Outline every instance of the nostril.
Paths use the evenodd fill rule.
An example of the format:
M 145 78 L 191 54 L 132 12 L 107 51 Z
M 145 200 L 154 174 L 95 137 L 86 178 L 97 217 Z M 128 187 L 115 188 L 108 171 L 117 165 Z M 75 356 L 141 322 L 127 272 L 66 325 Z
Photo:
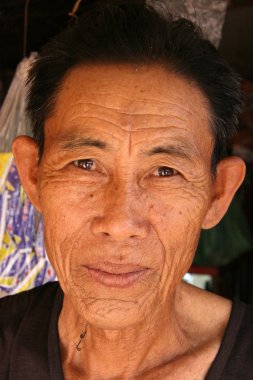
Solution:
M 137 220 L 136 221 L 137 217 L 130 219 L 128 215 L 119 214 L 118 212 L 113 215 L 108 215 L 94 218 L 91 223 L 91 231 L 94 235 L 107 240 L 111 239 L 115 241 L 123 241 L 127 239 L 131 239 L 131 241 L 142 239 L 146 237 L 148 233 L 148 228 L 147 224 L 142 221 Z

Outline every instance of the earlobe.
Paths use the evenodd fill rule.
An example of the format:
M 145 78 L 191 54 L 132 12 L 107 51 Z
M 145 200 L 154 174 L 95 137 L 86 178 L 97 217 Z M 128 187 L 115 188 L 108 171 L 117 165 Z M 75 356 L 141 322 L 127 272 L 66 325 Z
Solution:
M 222 218 L 225 214 L 228 209 L 231 202 L 236 192 L 242 183 L 245 176 L 246 167 L 244 161 L 238 157 L 234 157 L 230 156 L 220 161 L 217 167 L 217 171 L 216 176 L 213 182 L 212 189 L 212 198 L 210 206 L 202 225 L 202 229 L 208 229 L 214 227 Z
M 38 164 L 38 146 L 34 139 L 30 137 L 26 136 L 18 136 L 13 142 L 12 147 L 12 151 L 14 156 L 18 171 L 21 182 L 31 202 L 36 208 L 39 212 L 41 210 L 39 199 L 37 186 Z

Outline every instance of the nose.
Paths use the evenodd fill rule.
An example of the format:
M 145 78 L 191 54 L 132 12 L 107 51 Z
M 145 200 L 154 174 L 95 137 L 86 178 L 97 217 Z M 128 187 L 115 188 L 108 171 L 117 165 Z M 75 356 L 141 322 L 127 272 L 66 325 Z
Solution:
M 91 224 L 91 229 L 93 234 L 99 237 L 105 237 L 114 241 L 120 241 L 122 242 L 135 239 L 140 240 L 146 238 L 149 232 L 149 224 L 147 219 L 145 216 L 145 207 L 140 205 L 140 196 L 131 191 L 124 191 L 122 188 L 117 190 L 111 190 L 104 201 L 103 208 L 101 215 L 94 217 Z

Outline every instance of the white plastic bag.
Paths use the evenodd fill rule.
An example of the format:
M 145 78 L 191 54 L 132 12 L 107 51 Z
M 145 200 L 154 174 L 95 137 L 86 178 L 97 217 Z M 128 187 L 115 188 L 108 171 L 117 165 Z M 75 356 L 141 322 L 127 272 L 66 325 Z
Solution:
M 24 58 L 17 67 L 15 74 L 5 99 L 0 112 L 0 152 L 11 152 L 11 145 L 14 138 L 19 135 L 31 135 L 30 127 L 29 123 L 25 115 L 25 106 L 27 90 L 26 85 L 26 81 L 29 68 L 32 62 L 37 55 L 37 53 L 32 53 L 29 58 Z

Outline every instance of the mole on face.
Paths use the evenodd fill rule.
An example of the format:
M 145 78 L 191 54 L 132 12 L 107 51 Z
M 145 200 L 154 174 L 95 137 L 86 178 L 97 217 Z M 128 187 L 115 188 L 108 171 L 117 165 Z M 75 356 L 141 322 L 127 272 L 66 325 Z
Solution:
M 89 197 L 92 198 L 94 197 L 94 194 L 90 194 Z

